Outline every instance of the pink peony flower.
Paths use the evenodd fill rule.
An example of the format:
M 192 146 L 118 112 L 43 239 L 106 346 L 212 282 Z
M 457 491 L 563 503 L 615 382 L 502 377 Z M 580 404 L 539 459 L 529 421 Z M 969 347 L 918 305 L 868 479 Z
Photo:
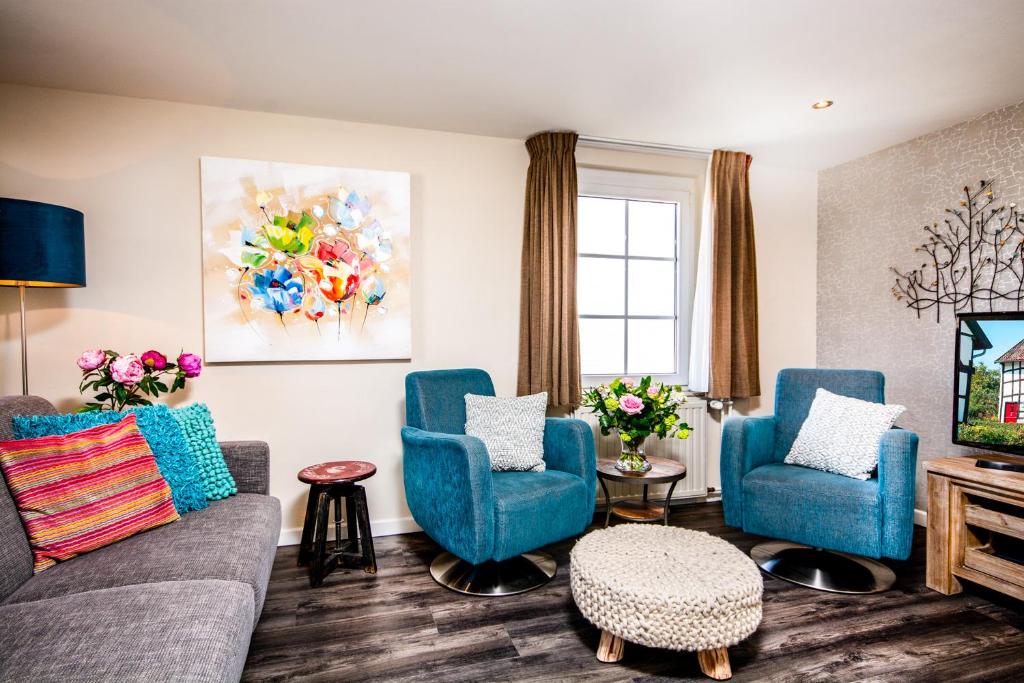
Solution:
M 166 368 L 167 362 L 167 357 L 155 350 L 150 350 L 142 354 L 141 361 L 145 366 L 156 370 L 162 370 Z
M 202 368 L 202 360 L 198 355 L 190 353 L 183 353 L 177 358 L 177 363 L 187 378 L 194 378 L 200 375 Z
M 619 407 L 624 412 L 631 415 L 637 414 L 643 411 L 644 407 L 642 399 L 631 394 L 624 394 L 619 400 Z
M 94 370 L 103 365 L 106 360 L 106 354 L 102 349 L 85 350 L 76 361 L 79 368 L 86 372 Z
M 110 364 L 110 372 L 113 379 L 117 382 L 126 385 L 132 385 L 137 383 L 145 376 L 145 370 L 143 365 L 139 358 L 133 354 L 128 354 L 117 358 Z
M 656 398 L 661 392 L 661 387 L 650 386 L 647 391 L 648 396 L 652 398 Z
M 635 380 L 629 377 L 621 378 L 621 383 L 628 388 L 632 388 L 635 384 Z

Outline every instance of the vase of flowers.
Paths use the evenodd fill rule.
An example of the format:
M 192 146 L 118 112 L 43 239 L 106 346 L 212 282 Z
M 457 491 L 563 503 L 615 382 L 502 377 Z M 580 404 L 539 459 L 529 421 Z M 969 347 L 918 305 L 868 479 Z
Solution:
M 175 362 L 171 362 L 165 355 L 155 350 L 149 350 L 140 356 L 132 353 L 122 354 L 112 350 L 92 349 L 83 352 L 76 362 L 83 374 L 79 390 L 84 395 L 88 390 L 97 392 L 92 401 L 86 403 L 78 412 L 105 410 L 121 411 L 127 406 L 153 405 L 147 396 L 158 397 L 163 393 L 172 393 L 185 387 L 187 380 L 198 377 L 202 370 L 202 359 L 196 354 L 181 352 Z
M 582 405 L 598 416 L 599 425 L 602 435 L 608 435 L 613 431 L 617 432 L 621 447 L 621 453 L 615 468 L 628 473 L 642 473 L 650 470 L 651 466 L 646 457 L 644 447 L 646 440 L 652 435 L 658 438 L 688 438 L 693 429 L 685 422 L 681 422 L 678 413 L 680 407 L 686 400 L 679 385 L 669 385 L 653 382 L 651 376 L 646 376 L 638 383 L 630 378 L 617 378 L 609 384 L 591 388 L 584 393 Z

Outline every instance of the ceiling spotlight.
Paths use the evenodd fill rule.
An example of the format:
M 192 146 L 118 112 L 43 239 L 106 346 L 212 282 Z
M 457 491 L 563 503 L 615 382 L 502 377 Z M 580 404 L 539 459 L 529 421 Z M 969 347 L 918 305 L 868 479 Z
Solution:
M 820 100 L 815 102 L 811 105 L 812 109 L 819 110 L 826 109 L 830 107 L 835 103 L 831 100 Z

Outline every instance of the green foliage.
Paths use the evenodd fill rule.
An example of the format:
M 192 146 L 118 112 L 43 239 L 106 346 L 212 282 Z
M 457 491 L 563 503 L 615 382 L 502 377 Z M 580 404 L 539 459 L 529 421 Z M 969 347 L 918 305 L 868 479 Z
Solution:
M 1024 424 L 992 422 L 981 422 L 979 423 L 966 423 L 959 425 L 959 437 L 961 441 L 998 445 L 1024 446 Z
M 613 430 L 617 431 L 622 442 L 627 445 L 638 442 L 653 434 L 659 438 L 673 437 L 687 439 L 692 429 L 687 423 L 679 421 L 678 410 L 685 401 L 680 385 L 655 384 L 648 375 L 636 383 L 618 377 L 608 385 L 590 388 L 583 395 L 582 406 L 590 408 L 592 413 L 597 415 L 601 433 L 606 436 Z M 638 407 L 637 399 L 642 403 L 642 408 L 628 411 L 622 408 L 623 400 Z
M 998 368 L 987 366 L 980 362 L 974 368 L 974 372 L 971 379 L 968 413 L 967 417 L 969 421 L 986 420 L 998 420 L 998 402 L 1000 375 Z

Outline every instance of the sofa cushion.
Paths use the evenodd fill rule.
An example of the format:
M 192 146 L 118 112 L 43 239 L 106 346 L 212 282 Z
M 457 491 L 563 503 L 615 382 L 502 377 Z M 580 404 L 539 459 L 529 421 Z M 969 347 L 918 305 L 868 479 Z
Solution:
M 58 563 L 111 544 L 146 530 L 179 520 L 168 485 L 160 473 L 148 444 L 138 429 L 134 415 L 128 415 L 117 423 L 98 426 L 70 434 L 0 442 L 0 466 L 18 506 L 32 545 L 35 572 L 39 572 Z
M 865 480 L 878 465 L 880 440 L 905 410 L 902 405 L 890 405 L 843 396 L 818 388 L 806 420 L 783 462 Z
M 255 617 L 259 617 L 276 550 L 281 520 L 279 502 L 274 498 L 257 494 L 240 494 L 228 499 L 212 502 L 207 509 L 185 515 L 176 523 L 149 531 L 51 568 L 37 575 L 8 597 L 6 604 L 19 603 L 114 587 L 152 582 L 215 579 L 235 581 L 249 585 L 254 595 Z
M 216 436 L 215 426 L 209 408 L 204 403 L 196 403 L 185 407 L 171 410 L 172 415 L 180 427 L 199 473 L 207 500 L 217 500 L 225 498 L 238 492 L 237 486 L 229 470 Z
M 59 682 L 68 681 L 181 681 L 218 683 L 239 680 L 246 658 L 254 614 L 252 591 L 244 584 L 222 581 L 193 581 L 157 583 L 92 591 L 35 602 L 0 607 L 0 679 L 7 681 Z
M 469 394 L 464 397 L 466 414 L 465 434 L 482 439 L 487 449 L 493 471 L 528 471 L 541 472 L 545 470 L 543 441 L 545 428 L 545 414 L 547 403 L 547 392 L 518 397 L 498 397 Z
M 775 463 L 756 468 L 743 477 L 743 527 L 746 532 L 818 547 L 874 557 L 880 557 L 881 543 L 880 534 L 882 513 L 877 478 L 864 481 L 794 465 Z
M 18 510 L 2 475 L 0 475 L 0 602 L 33 575 L 33 559 L 30 545 Z M 13 416 L 29 414 L 41 415 L 46 414 L 57 414 L 55 408 L 44 399 L 32 396 L 2 396 L 0 400 L 0 441 L 7 441 L 14 438 L 11 420 Z
M 117 422 L 129 413 L 136 414 L 139 429 L 150 446 L 161 472 L 171 489 L 175 507 L 179 514 L 206 508 L 207 501 L 200 476 L 181 430 L 167 405 L 160 404 L 133 408 L 121 412 L 101 411 L 62 415 L 24 416 L 12 418 L 15 437 L 21 439 L 70 433 L 102 424 Z
M 580 519 L 590 520 L 592 516 L 594 492 L 588 491 L 584 480 L 575 475 L 555 470 L 541 472 L 494 472 L 492 477 L 495 506 L 494 560 L 501 561 L 581 533 L 587 524 L 580 525 Z

